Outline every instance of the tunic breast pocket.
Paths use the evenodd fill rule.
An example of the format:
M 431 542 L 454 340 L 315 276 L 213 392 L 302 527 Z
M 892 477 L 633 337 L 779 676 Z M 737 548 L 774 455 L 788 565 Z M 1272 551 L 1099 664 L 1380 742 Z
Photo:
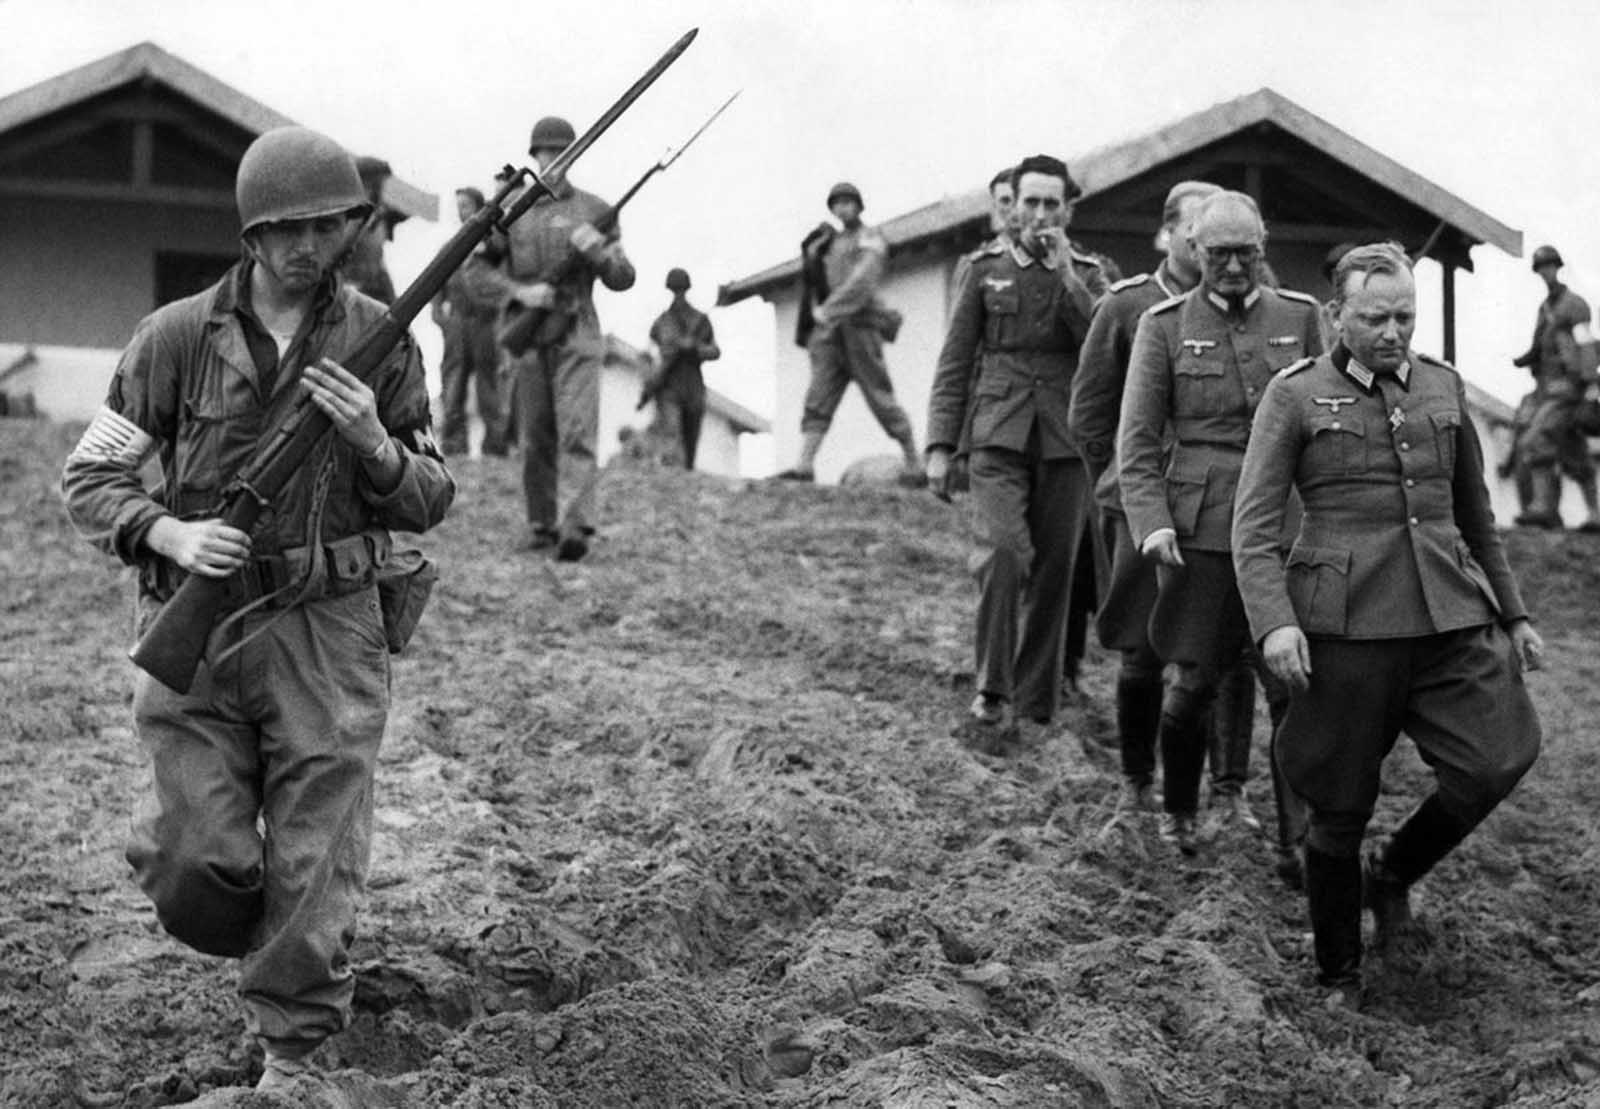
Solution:
M 1459 436 L 1461 432 L 1461 416 L 1459 412 L 1444 412 L 1431 415 L 1430 420 L 1433 428 L 1435 448 L 1441 472 L 1448 477 L 1454 471 Z
M 1357 473 L 1365 471 L 1367 467 L 1365 428 L 1361 420 L 1353 415 L 1347 416 L 1320 415 L 1310 420 L 1311 440 L 1306 452 L 1306 464 L 1311 473 Z
M 1227 410 L 1229 393 L 1227 370 L 1220 358 L 1209 358 L 1192 354 L 1186 351 L 1178 360 L 1174 368 L 1173 416 L 1219 415 Z
M 986 338 L 990 345 L 997 346 L 1004 345 L 1015 336 L 1017 329 L 1017 320 L 1020 308 L 1020 296 L 1014 288 L 996 289 L 986 287 L 982 295 L 986 321 Z
M 176 500 L 171 507 L 181 516 L 212 511 L 229 462 L 246 457 L 261 434 L 262 414 L 254 396 L 253 385 L 234 368 L 218 362 L 208 366 L 185 399 L 178 429 L 174 466 Z

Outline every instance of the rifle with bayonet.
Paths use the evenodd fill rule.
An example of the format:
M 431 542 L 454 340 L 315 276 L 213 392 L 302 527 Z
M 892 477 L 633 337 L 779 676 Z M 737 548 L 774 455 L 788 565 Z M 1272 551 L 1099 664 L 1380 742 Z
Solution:
M 505 306 L 497 333 L 498 342 L 514 355 L 521 355 L 531 348 L 546 347 L 562 341 L 576 318 L 572 307 L 531 308 L 513 300 Z M 740 93 L 734 92 L 677 150 L 670 150 L 644 173 L 617 201 L 592 222 L 595 230 L 609 237 L 616 228 L 621 210 L 653 176 L 668 169 L 721 114 Z M 535 282 L 548 285 L 558 290 L 578 278 L 587 262 L 582 254 L 573 249 Z
M 505 167 L 509 176 L 492 200 L 466 220 L 425 269 L 340 360 L 345 369 L 359 379 L 368 382 L 406 333 L 407 327 L 485 237 L 497 228 L 504 230 L 541 198 L 551 193 L 552 185 L 686 49 L 698 31 L 685 34 L 586 131 L 560 154 L 543 179 L 530 168 Z M 305 466 L 335 430 L 327 416 L 306 397 L 297 402 L 267 434 L 240 474 L 223 492 L 216 514 L 229 526 L 248 533 L 298 470 Z M 129 654 L 134 663 L 177 692 L 189 692 L 208 639 L 226 600 L 228 579 L 191 574 L 182 581 Z

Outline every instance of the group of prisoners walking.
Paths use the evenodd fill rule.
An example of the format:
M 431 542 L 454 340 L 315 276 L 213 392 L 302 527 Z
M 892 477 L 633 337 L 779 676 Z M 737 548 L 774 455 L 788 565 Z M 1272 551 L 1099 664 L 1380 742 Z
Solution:
M 974 696 L 953 734 L 984 758 L 1020 758 L 1019 733 L 1056 723 L 1075 668 L 1072 622 L 1087 619 L 1116 661 L 1114 712 L 1121 772 L 1114 817 L 1133 835 L 1149 826 L 1177 861 L 1224 847 L 1214 828 L 1262 830 L 1247 790 L 1258 686 L 1268 708 L 1278 876 L 1307 896 L 1318 985 L 1341 1005 L 1361 1005 L 1364 908 L 1383 944 L 1410 924 L 1409 890 L 1505 799 L 1537 757 L 1541 729 L 1522 679 L 1542 653 L 1492 517 L 1483 454 L 1456 370 L 1411 346 L 1417 312 L 1411 259 L 1393 243 L 1350 244 L 1331 253 L 1322 298 L 1276 286 L 1263 216 L 1251 196 L 1198 180 L 1176 183 L 1150 222 L 1161 264 L 1125 280 L 1067 236 L 1079 188 L 1063 160 L 1039 153 L 994 175 L 990 239 L 959 262 L 920 449 L 883 355 L 903 321 L 881 294 L 891 248 L 848 181 L 826 193 L 831 219 L 804 237 L 799 341 L 811 358 L 798 457 L 774 479 L 809 483 L 837 406 L 852 381 L 903 454 L 900 484 L 964 505 L 972 539 Z M 196 684 L 182 692 L 139 672 L 133 711 L 155 775 L 126 855 L 167 932 L 200 951 L 239 958 L 245 1026 L 263 1048 L 261 1089 L 315 1082 L 312 1052 L 349 1022 L 354 983 L 349 955 L 371 842 L 373 777 L 390 702 L 391 599 L 379 583 L 395 560 L 393 532 L 423 533 L 443 520 L 457 489 L 447 460 L 469 450 L 468 392 L 482 424 L 481 454 L 519 460 L 524 498 L 519 547 L 571 563 L 588 557 L 597 527 L 599 378 L 604 346 L 592 285 L 625 292 L 638 277 L 603 200 L 568 183 L 473 250 L 433 306 L 445 338 L 441 419 L 433 421 L 420 352 L 407 335 L 365 380 L 341 364 L 395 292 L 369 250 L 377 198 L 354 158 L 325 135 L 292 126 L 266 132 L 245 153 L 236 182 L 243 256 L 215 286 L 146 317 L 121 358 L 104 404 L 67 461 L 62 486 L 73 523 L 90 542 L 138 570 L 141 623 L 148 623 L 190 574 L 227 582 L 230 615 L 213 631 Z M 1557 280 L 1561 257 L 1542 247 L 1533 263 L 1550 288 L 1524 365 L 1535 375 L 1510 465 L 1527 497 L 1520 523 L 1554 528 L 1562 473 L 1579 482 L 1593 528 L 1600 525 L 1583 427 L 1594 376 L 1588 307 Z M 720 354 L 710 317 L 689 303 L 690 274 L 675 267 L 663 279 L 672 301 L 650 330 L 654 365 L 642 399 L 670 403 L 685 464 L 692 469 L 707 396 L 701 366 Z M 246 531 L 211 513 L 286 408 L 308 400 L 334 427 L 333 439 Z M 1368 843 L 1383 760 L 1404 731 L 1434 773 L 1434 787 L 1389 838 Z M 515 354 L 499 342 L 508 311 L 554 312 L 567 326 Z M 543 171 L 575 140 L 567 121 L 549 116 L 533 126 L 529 152 Z M 486 203 L 480 189 L 455 194 L 464 223 Z M 164 480 L 149 491 L 140 470 L 154 456 Z M 1202 779 L 1210 762 L 1209 819 L 1202 825 Z

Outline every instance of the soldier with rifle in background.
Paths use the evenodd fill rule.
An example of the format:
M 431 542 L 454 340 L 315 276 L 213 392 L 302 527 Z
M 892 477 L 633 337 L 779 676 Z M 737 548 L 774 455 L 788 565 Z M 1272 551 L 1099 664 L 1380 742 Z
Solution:
M 599 378 L 605 346 L 591 291 L 597 278 L 613 292 L 631 289 L 637 275 L 620 242 L 620 231 L 613 221 L 605 232 L 595 226 L 610 211 L 603 200 L 562 180 L 556 183 L 555 198 L 540 204 L 509 229 L 505 295 L 511 307 L 551 314 L 567 324 L 558 338 L 513 351 L 515 420 L 521 452 L 526 529 L 519 546 L 530 551 L 554 547 L 559 561 L 578 561 L 589 552 L 598 471 Z M 565 119 L 552 116 L 540 119 L 531 130 L 529 152 L 543 170 L 575 139 L 573 128 Z M 553 284 L 549 278 L 559 270 L 563 279 Z
M 672 294 L 672 304 L 651 324 L 650 339 L 658 353 L 658 367 L 641 396 L 639 408 L 652 401 L 669 404 L 675 409 L 685 468 L 693 470 L 706 404 L 706 390 L 701 369 L 702 362 L 719 359 L 720 353 L 709 317 L 689 303 L 686 295 L 691 283 L 686 270 L 675 267 L 667 273 L 665 285 Z
M 373 775 L 389 702 L 388 647 L 374 578 L 390 552 L 390 528 L 421 533 L 441 521 L 456 489 L 429 436 L 428 395 L 417 345 L 406 335 L 364 381 L 341 364 L 385 308 L 343 281 L 335 266 L 371 205 L 350 155 L 330 138 L 299 127 L 283 127 L 263 134 L 244 154 L 235 182 L 244 256 L 214 287 L 156 310 L 140 324 L 119 363 L 107 399 L 66 463 L 63 487 L 72 522 L 95 546 L 139 568 L 141 630 L 150 624 L 188 575 L 223 581 L 232 618 L 210 636 L 205 669 L 184 693 L 141 671 L 134 687 L 134 719 L 154 768 L 154 784 L 126 854 L 168 932 L 203 953 L 243 958 L 240 982 L 247 1027 L 266 1052 L 261 1088 L 282 1087 L 308 1068 L 307 1055 L 348 1021 L 354 986 L 348 951 L 368 860 Z M 214 516 L 218 501 L 284 415 L 307 397 L 336 432 L 247 531 Z M 145 491 L 138 470 L 151 453 L 160 457 L 164 480 L 159 500 Z

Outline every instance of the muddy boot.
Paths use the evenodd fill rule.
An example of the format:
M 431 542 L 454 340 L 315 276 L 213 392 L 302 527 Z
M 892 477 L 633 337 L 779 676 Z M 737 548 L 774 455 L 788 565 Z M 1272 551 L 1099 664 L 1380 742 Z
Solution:
M 1149 781 L 1153 775 L 1156 763 L 1156 744 L 1161 715 L 1162 686 L 1159 664 L 1153 669 L 1124 659 L 1117 676 L 1115 694 L 1115 712 L 1122 771 L 1125 778 Z
M 1434 794 L 1426 799 L 1392 837 L 1386 849 L 1369 853 L 1363 868 L 1364 896 L 1374 916 L 1378 943 L 1383 945 L 1411 923 L 1412 917 L 1409 901 L 1409 888 L 1464 839 L 1470 829 L 1445 809 Z
M 1209 714 L 1194 691 L 1181 688 L 1168 689 L 1163 706 L 1158 737 L 1163 769 L 1163 806 L 1165 810 L 1160 827 L 1160 838 L 1176 845 L 1185 856 L 1196 854 L 1198 839 L 1196 820 L 1200 780 L 1203 770 L 1206 749 Z
M 1600 532 L 1600 488 L 1597 488 L 1597 481 L 1595 472 L 1589 472 L 1579 477 L 1577 481 L 1586 510 L 1585 521 L 1576 529 L 1581 532 L 1591 534 Z
M 1256 679 L 1250 665 L 1241 663 L 1227 671 L 1222 677 L 1212 707 L 1208 754 L 1214 818 L 1221 824 L 1238 823 L 1253 831 L 1260 830 L 1261 824 L 1242 797 L 1249 774 L 1256 705 Z
M 1360 995 L 1362 862 L 1358 857 L 1342 857 L 1329 855 L 1308 846 L 1305 850 L 1304 879 L 1313 931 L 1318 984 L 1334 991 L 1338 1003 L 1349 1008 L 1358 1008 Z

